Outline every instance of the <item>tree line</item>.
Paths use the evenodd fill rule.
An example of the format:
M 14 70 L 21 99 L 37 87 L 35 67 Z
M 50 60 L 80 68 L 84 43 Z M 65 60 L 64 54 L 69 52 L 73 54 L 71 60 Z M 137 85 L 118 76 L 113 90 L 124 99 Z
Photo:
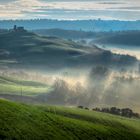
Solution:
M 121 109 L 116 107 L 106 108 L 96 108 L 98 107 L 94 108 L 91 110 L 101 112 L 108 113 L 121 116 L 130 118 L 134 117 L 135 118 L 140 118 L 140 115 L 137 113 L 133 112 L 133 110 L 129 108 L 123 108 Z M 83 109 L 89 110 L 89 108 L 82 106 L 78 106 L 78 108 Z

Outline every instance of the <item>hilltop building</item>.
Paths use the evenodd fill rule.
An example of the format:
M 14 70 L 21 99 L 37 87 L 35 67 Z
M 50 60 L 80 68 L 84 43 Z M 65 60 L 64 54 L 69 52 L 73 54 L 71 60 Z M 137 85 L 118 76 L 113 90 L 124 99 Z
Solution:
M 9 31 L 16 32 L 22 32 L 27 31 L 23 28 L 25 27 L 19 26 L 19 27 L 16 25 L 14 25 L 13 29 L 12 29 Z

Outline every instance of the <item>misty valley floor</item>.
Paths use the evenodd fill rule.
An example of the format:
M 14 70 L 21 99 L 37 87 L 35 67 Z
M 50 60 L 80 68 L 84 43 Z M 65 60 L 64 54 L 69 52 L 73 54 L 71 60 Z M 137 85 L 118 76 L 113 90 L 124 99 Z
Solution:
M 98 112 L 85 110 L 74 108 L 60 107 L 60 106 L 32 105 L 23 104 L 9 101 L 8 100 L 0 99 L 0 139 L 13 139 L 17 140 L 26 139 L 24 140 L 30 139 L 37 140 L 41 139 L 52 140 L 87 140 L 85 139 L 92 140 L 140 140 L 140 119 L 130 119 L 112 115 Z

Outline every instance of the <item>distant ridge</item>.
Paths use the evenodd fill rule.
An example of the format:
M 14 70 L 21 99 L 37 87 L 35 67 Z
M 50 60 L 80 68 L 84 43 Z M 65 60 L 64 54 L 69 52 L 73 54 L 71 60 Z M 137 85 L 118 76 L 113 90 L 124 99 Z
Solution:
M 134 46 L 135 47 L 140 47 L 140 31 L 126 31 L 126 32 L 110 33 L 109 35 L 105 35 L 101 37 L 96 39 L 96 40 L 93 41 L 100 44 L 109 45 L 124 45 L 128 47 L 130 46 L 130 47 Z
M 12 25 L 23 26 L 28 30 L 39 29 L 48 29 L 57 28 L 71 30 L 76 30 L 93 31 L 108 31 L 113 30 L 111 31 L 129 30 L 140 30 L 140 20 L 136 21 L 128 21 L 110 20 L 75 20 L 60 20 L 42 19 L 36 19 L 32 20 L 1 20 L 0 23 L 0 29 L 8 29 L 12 27 L 14 26 Z

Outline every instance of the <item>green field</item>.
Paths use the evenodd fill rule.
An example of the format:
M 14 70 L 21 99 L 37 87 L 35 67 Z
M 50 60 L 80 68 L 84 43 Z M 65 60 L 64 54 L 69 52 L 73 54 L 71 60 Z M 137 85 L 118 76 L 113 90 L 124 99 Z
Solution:
M 50 140 L 140 140 L 140 120 L 134 119 L 130 119 L 116 116 L 108 114 L 91 111 L 73 108 L 46 106 L 40 106 L 38 105 L 34 106 L 17 103 L 12 102 L 5 100 L 0 100 L 0 139 L 16 139 L 20 140 L 24 139 L 37 140 L 43 139 Z
M 21 80 L 12 77 L 0 76 L 0 94 L 4 94 L 17 95 L 21 95 L 21 91 L 24 97 L 25 96 L 35 96 L 49 92 L 52 89 L 49 86 L 38 82 L 33 81 L 23 80 L 19 79 Z

